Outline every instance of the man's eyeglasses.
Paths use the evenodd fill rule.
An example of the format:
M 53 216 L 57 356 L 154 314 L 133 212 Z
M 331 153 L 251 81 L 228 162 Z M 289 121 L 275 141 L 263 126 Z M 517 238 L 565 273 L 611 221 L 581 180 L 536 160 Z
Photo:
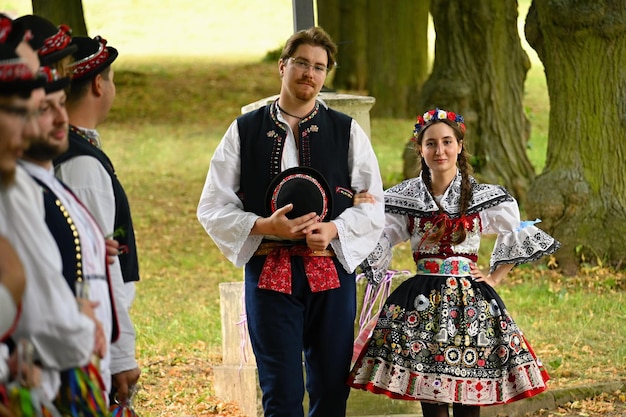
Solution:
M 4 112 L 9 114 L 21 118 L 25 122 L 26 122 L 39 116 L 41 111 L 37 110 L 29 110 L 28 108 L 24 107 L 15 106 L 0 104 L 0 111 Z
M 311 64 L 307 61 L 300 58 L 289 57 L 289 61 L 290 59 L 297 68 L 303 71 L 306 71 L 313 68 L 314 73 L 318 75 L 324 75 L 328 72 L 328 68 L 326 66 L 317 64 Z

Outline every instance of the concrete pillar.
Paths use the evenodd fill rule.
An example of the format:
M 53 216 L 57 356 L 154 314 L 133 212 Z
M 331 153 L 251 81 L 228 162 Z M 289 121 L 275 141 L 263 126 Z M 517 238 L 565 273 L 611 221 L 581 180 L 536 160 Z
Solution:
M 259 386 L 258 375 L 255 358 L 251 348 L 243 314 L 243 282 L 219 283 L 222 336 L 222 365 L 214 367 L 214 388 L 217 397 L 226 401 L 235 402 L 246 417 L 262 417 L 263 413 L 261 401 L 262 396 Z

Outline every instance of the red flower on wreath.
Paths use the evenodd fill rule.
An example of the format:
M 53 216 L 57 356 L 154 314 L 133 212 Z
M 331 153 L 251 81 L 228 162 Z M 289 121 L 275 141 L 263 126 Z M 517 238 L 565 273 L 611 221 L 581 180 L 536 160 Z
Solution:
M 434 273 L 438 273 L 439 271 L 439 266 L 436 262 L 432 261 L 426 261 L 425 263 L 425 267 L 429 272 Z

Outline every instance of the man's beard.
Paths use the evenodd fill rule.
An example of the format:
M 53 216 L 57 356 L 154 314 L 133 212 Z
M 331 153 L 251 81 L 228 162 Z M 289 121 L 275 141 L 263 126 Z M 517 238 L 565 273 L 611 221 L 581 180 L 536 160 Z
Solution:
M 48 142 L 40 140 L 31 140 L 30 144 L 26 150 L 24 150 L 24 155 L 27 159 L 31 159 L 36 161 L 43 162 L 50 161 L 64 153 L 66 149 L 62 149 L 57 146 L 51 145 Z
M 0 189 L 6 189 L 13 184 L 15 180 L 16 173 L 15 169 L 11 171 L 6 171 L 0 172 Z

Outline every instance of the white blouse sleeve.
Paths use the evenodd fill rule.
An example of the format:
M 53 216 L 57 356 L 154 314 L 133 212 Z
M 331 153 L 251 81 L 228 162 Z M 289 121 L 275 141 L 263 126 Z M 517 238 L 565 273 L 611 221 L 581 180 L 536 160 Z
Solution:
M 387 272 L 392 260 L 393 248 L 396 244 L 406 241 L 410 238 L 407 226 L 408 222 L 408 216 L 390 213 L 385 214 L 386 221 L 384 230 L 374 249 L 360 265 L 362 270 L 370 284 L 375 286 L 381 283 Z
M 502 203 L 494 207 L 484 210 L 480 215 L 483 228 L 482 234 L 498 234 L 492 254 L 490 264 L 490 271 L 495 270 L 499 265 L 508 264 L 518 265 L 534 261 L 546 255 L 552 254 L 560 247 L 560 243 L 545 232 L 534 225 L 538 220 L 531 222 L 521 222 L 518 203 L 514 200 Z
M 347 272 L 353 272 L 375 247 L 385 224 L 384 206 L 382 181 L 377 160 L 370 141 L 363 129 L 353 120 L 351 126 L 348 162 L 351 175 L 351 189 L 358 191 L 366 190 L 376 198 L 376 204 L 369 203 L 359 204 L 348 208 L 333 220 L 338 230 L 338 238 L 331 241 L 331 245 L 337 255 L 339 261 Z
M 243 209 L 243 204 L 236 193 L 240 185 L 240 143 L 237 123 L 235 119 L 228 129 L 213 155 L 197 209 L 197 218 L 223 254 L 235 265 L 240 268 L 250 259 L 263 238 L 263 235 L 250 235 L 250 232 L 259 216 L 253 213 L 247 212 Z

